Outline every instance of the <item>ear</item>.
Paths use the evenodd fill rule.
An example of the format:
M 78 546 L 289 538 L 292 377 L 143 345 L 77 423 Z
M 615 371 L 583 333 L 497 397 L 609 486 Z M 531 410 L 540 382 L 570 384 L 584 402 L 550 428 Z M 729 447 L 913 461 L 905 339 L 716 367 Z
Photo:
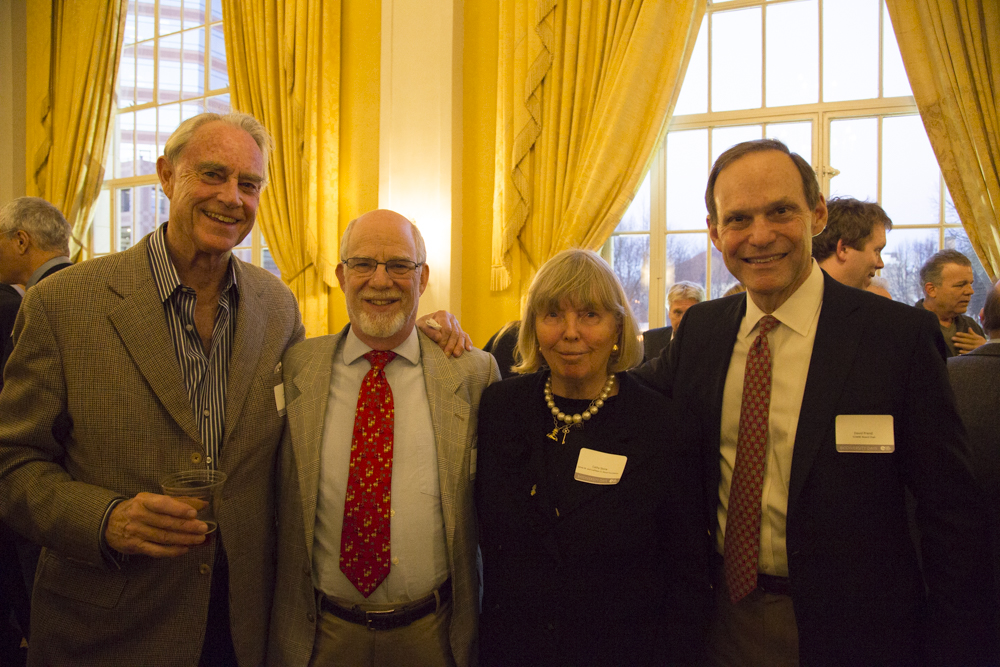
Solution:
M 23 230 L 17 230 L 14 236 L 17 248 L 18 255 L 23 255 L 27 253 L 32 243 L 30 234 Z
M 822 232 L 826 228 L 828 217 L 828 211 L 825 198 L 823 194 L 819 193 L 817 204 L 813 211 L 812 234 L 814 237 Z
M 937 288 L 933 283 L 928 282 L 923 285 L 924 292 L 926 297 L 931 298 L 936 298 L 936 294 Z
M 835 250 L 835 254 L 838 260 L 843 261 L 847 261 L 847 252 L 848 246 L 844 243 L 843 239 L 838 239 L 837 246 Z
M 336 267 L 335 272 L 339 285 L 342 291 L 346 294 L 345 279 L 345 265 L 342 263 L 338 263 Z
M 421 267 L 421 272 L 419 289 L 419 293 L 421 296 L 424 292 L 428 283 L 429 277 L 429 266 L 424 263 Z
M 176 173 L 174 167 L 166 157 L 161 155 L 157 160 L 156 165 L 156 170 L 164 193 L 168 199 L 172 198 L 174 181 Z
M 711 240 L 716 249 L 722 252 L 722 248 L 720 244 L 720 238 L 717 224 L 713 225 L 710 217 L 706 217 L 706 222 Z

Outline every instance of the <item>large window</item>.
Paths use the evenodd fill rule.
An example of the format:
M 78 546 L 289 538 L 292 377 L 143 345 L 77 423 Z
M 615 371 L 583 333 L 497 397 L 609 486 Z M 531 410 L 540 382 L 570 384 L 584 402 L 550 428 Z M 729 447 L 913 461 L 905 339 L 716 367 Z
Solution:
M 131 0 L 127 12 L 124 44 L 121 57 L 112 135 L 104 182 L 90 235 L 89 256 L 98 256 L 127 249 L 169 217 L 169 204 L 160 187 L 156 172 L 156 160 L 163 152 L 165 142 L 181 121 L 203 112 L 227 113 L 230 109 L 228 80 L 221 0 Z M 235 253 L 240 258 L 278 272 L 256 226 Z
M 721 295 L 736 282 L 707 236 L 704 189 L 712 163 L 727 148 L 747 139 L 778 138 L 813 164 L 826 196 L 848 196 L 880 203 L 894 222 L 883 257 L 886 267 L 881 271 L 895 300 L 912 303 L 923 296 L 917 272 L 926 259 L 941 248 L 956 248 L 971 258 L 977 282 L 969 313 L 978 314 L 990 285 L 955 212 L 915 106 L 883 0 L 717 0 L 710 5 L 700 30 L 668 133 L 635 200 L 603 250 L 625 287 L 637 319 L 649 327 L 663 326 L 666 319 L 665 291 L 676 281 L 687 280 L 704 285 L 711 299 Z

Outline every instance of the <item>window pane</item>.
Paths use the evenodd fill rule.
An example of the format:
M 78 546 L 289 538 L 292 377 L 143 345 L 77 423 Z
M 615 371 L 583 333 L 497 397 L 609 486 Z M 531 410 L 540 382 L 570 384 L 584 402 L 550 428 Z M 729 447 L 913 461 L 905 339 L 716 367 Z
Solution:
M 648 231 L 650 227 L 650 176 L 648 172 L 638 191 L 615 231 L 619 232 Z
M 886 8 L 883 15 L 883 96 L 887 97 L 902 96 L 912 96 L 912 91 L 905 70 L 894 31 L 892 27 L 888 11 Z
M 117 216 L 119 228 L 118 251 L 126 250 L 133 245 L 133 235 L 132 231 L 133 221 L 133 188 L 124 188 L 117 191 L 118 216 Z
M 768 124 L 765 128 L 765 137 L 781 140 L 791 151 L 797 153 L 812 165 L 812 121 L 798 122 L 774 124 Z
M 741 126 L 717 127 L 712 129 L 712 155 L 711 159 L 713 164 L 724 151 L 733 146 L 744 141 L 761 139 L 763 136 L 763 129 L 761 125 L 745 125 Z
M 180 33 L 159 40 L 159 97 L 158 102 L 161 104 L 179 100 L 181 88 L 181 65 L 182 41 Z
M 881 255 L 885 266 L 880 273 L 889 283 L 889 290 L 895 300 L 911 304 L 924 297 L 919 277 L 919 269 L 938 248 L 938 229 L 902 229 L 894 227 L 887 235 L 887 244 Z
M 878 20 L 879 0 L 836 0 L 823 3 L 823 100 L 828 102 L 878 97 L 879 24 Z
M 152 39 L 155 35 L 155 0 L 137 0 L 135 8 L 136 22 L 136 41 L 142 41 Z
M 188 29 L 197 26 L 204 25 L 205 21 L 205 0 L 184 0 L 183 13 L 183 28 Z
M 135 57 L 135 46 L 129 46 L 123 48 L 119 66 L 118 93 L 117 103 L 119 108 L 123 108 L 133 106 L 135 98 L 135 70 L 136 66 Z
M 223 19 L 222 0 L 210 0 L 211 12 L 211 21 L 220 21 Z
M 231 109 L 229 93 L 206 98 L 205 103 L 207 111 L 221 114 L 228 113 Z
M 232 254 L 241 260 L 248 263 L 252 263 L 252 250 L 248 247 L 243 248 L 235 248 L 232 252 Z
M 797 104 L 816 103 L 818 99 L 819 62 L 818 43 L 818 9 L 817 0 L 806 0 L 768 6 L 765 17 L 766 31 L 766 105 L 770 107 Z
M 157 146 L 157 157 L 163 154 L 166 141 L 180 123 L 181 104 L 172 104 L 159 107 L 158 137 Z
M 713 299 L 723 296 L 727 290 L 738 282 L 726 267 L 721 253 L 713 246 L 711 253 L 711 267 L 712 275 L 710 292 L 708 298 Z
M 156 173 L 155 163 L 158 156 L 157 145 L 157 127 L 156 108 L 150 108 L 136 112 L 136 127 L 135 131 L 136 141 L 136 163 L 137 171 L 135 175 L 148 175 Z
M 154 101 L 155 77 L 155 47 L 153 41 L 146 41 L 136 46 L 136 104 L 145 104 Z
M 149 185 L 134 188 L 136 198 L 133 219 L 133 244 L 137 242 L 144 236 L 155 229 L 157 216 L 156 196 L 159 185 Z
M 261 266 L 274 275 L 280 278 L 281 274 L 272 257 L 268 248 L 264 247 L 262 250 Z M 648 250 L 647 255 L 648 257 Z
M 123 45 L 127 46 L 136 43 L 136 14 L 135 0 L 130 0 L 129 3 L 126 14 L 126 21 L 125 32 L 123 38 Z
M 111 253 L 111 191 L 107 189 L 102 189 L 97 199 L 92 226 L 92 243 L 91 252 L 95 255 Z
M 205 78 L 204 74 L 205 64 L 205 28 L 199 28 L 183 33 L 183 44 L 184 48 L 182 81 L 183 85 L 183 99 L 204 95 Z
M 970 259 L 972 265 L 974 277 L 973 285 L 974 293 L 966 313 L 973 317 L 979 322 L 979 314 L 983 307 L 986 298 L 993 285 L 972 246 L 963 228 L 950 228 L 945 230 L 945 237 L 944 244 L 946 248 L 957 250 Z
M 204 102 L 201 100 L 192 100 L 194 101 L 185 102 L 180 105 L 181 109 L 181 119 L 186 120 L 194 116 L 204 112 Z M 228 113 L 228 105 L 226 111 L 221 113 Z
M 863 118 L 859 119 L 837 120 L 830 122 L 830 165 L 841 172 L 830 180 L 830 196 L 848 196 L 873 202 L 878 201 L 877 183 L 878 155 L 878 122 L 876 118 Z
M 883 119 L 882 206 L 896 225 L 939 224 L 941 208 L 940 171 L 919 115 L 907 116 L 888 117 Z
M 762 48 L 761 9 L 757 7 L 712 14 L 712 82 L 711 91 L 713 111 L 757 108 L 761 107 L 762 87 Z
M 674 115 L 705 113 L 708 109 L 708 81 L 707 30 L 708 20 L 704 19 L 700 27 L 695 44 L 688 66 L 677 103 L 674 110 Z
M 706 277 L 707 233 L 696 233 L 694 234 L 668 234 L 666 240 L 666 263 L 664 281 L 664 285 L 667 290 L 678 281 L 689 281 L 704 286 Z
M 648 329 L 649 253 L 649 236 L 644 235 L 613 236 L 611 240 L 612 261 L 611 266 L 621 282 L 633 313 L 639 324 L 640 330 Z M 271 257 L 268 252 L 267 259 Z
M 667 175 L 666 198 L 666 225 L 668 230 L 695 230 L 704 228 L 706 213 L 703 195 L 707 176 L 709 171 L 708 158 L 708 129 L 670 132 L 667 137 L 666 146 L 666 169 Z
M 209 89 L 213 90 L 228 87 L 228 76 L 223 27 L 220 23 L 211 28 L 210 35 L 210 58 Z
M 134 173 L 134 135 L 135 113 L 122 113 L 116 116 L 118 143 L 118 158 L 115 163 L 115 178 L 130 178 Z
M 159 0 L 159 35 L 166 35 L 177 32 L 181 30 L 181 0 Z

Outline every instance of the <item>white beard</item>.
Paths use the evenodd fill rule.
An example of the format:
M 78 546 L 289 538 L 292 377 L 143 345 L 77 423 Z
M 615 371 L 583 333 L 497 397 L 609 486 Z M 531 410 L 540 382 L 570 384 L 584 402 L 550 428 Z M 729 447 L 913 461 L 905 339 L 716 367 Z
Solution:
M 401 330 L 407 322 L 408 314 L 400 310 L 393 314 L 373 315 L 366 312 L 357 312 L 349 313 L 352 325 L 357 326 L 365 335 L 375 338 L 388 338 L 393 336 Z

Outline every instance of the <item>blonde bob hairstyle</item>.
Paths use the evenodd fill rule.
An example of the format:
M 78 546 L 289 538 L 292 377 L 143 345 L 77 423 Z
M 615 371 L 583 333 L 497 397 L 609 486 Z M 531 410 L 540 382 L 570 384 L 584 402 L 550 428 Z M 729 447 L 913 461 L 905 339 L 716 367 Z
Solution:
M 568 301 L 578 308 L 604 309 L 614 314 L 618 326 L 617 353 L 613 352 L 609 360 L 608 372 L 617 373 L 633 367 L 643 360 L 643 348 L 638 339 L 639 331 L 637 323 L 629 307 L 623 288 L 609 265 L 595 252 L 579 249 L 571 249 L 560 252 L 544 264 L 536 274 L 529 289 L 518 337 L 517 349 L 519 360 L 512 370 L 523 375 L 537 371 L 545 362 L 539 351 L 536 327 L 536 317 L 552 310 L 559 310 L 561 301 Z

